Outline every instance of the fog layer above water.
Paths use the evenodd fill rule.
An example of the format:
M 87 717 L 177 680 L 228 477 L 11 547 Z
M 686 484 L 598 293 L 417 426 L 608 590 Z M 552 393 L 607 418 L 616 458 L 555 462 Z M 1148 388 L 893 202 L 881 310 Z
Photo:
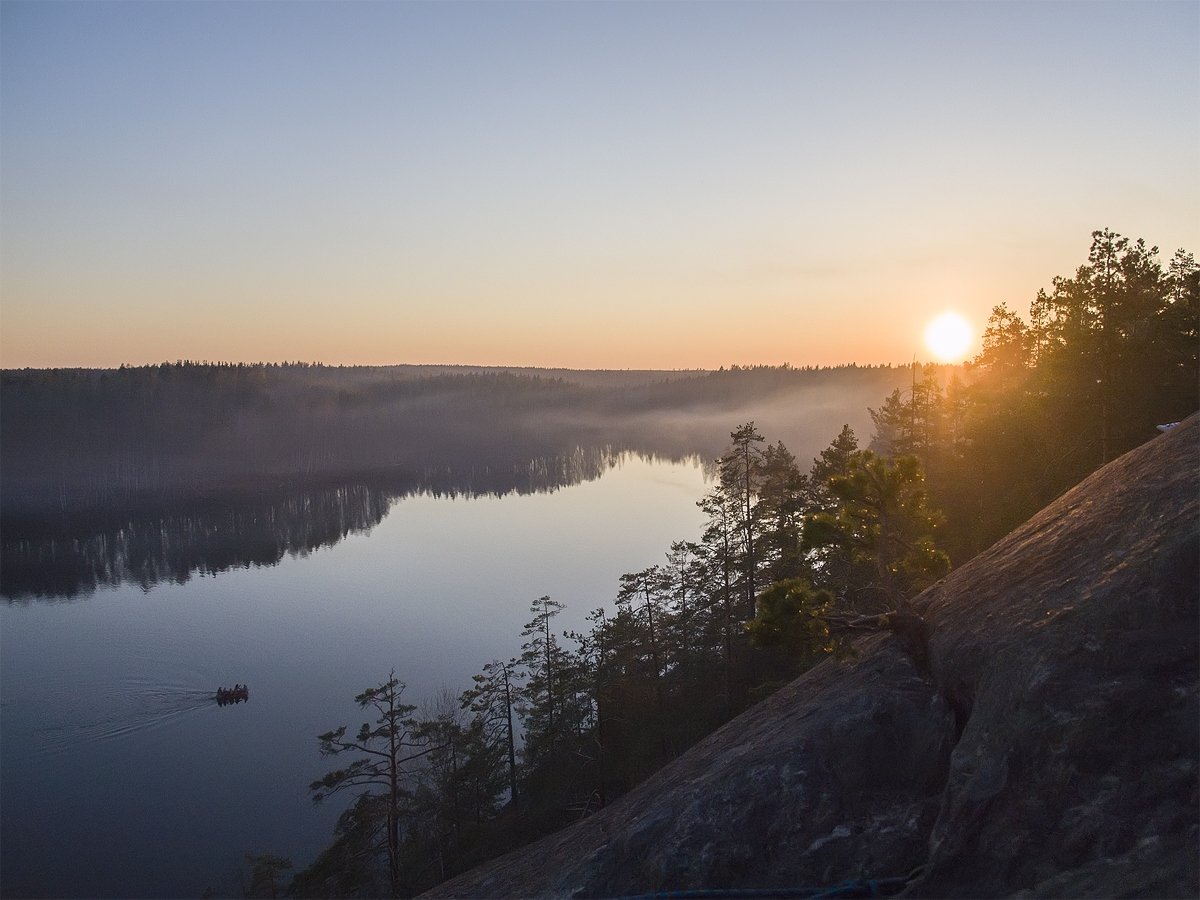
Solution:
M 812 370 L 761 368 L 708 373 L 578 372 L 411 367 L 356 369 L 301 367 L 168 365 L 116 371 L 4 372 L 3 387 L 0 596 L 13 600 L 81 597 L 99 586 L 131 582 L 144 586 L 247 565 L 271 565 L 376 525 L 397 498 L 417 495 L 478 496 L 547 491 L 597 478 L 631 453 L 650 459 L 709 462 L 723 451 L 730 430 L 751 419 L 770 440 L 783 440 L 801 461 L 816 455 L 847 422 L 863 433 L 870 420 L 866 409 L 911 375 L 889 367 Z

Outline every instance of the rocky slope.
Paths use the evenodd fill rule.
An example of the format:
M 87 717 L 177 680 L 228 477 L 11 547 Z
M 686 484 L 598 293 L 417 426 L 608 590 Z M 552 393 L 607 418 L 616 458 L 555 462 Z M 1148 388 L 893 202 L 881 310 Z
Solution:
M 678 889 L 822 886 L 862 877 L 902 876 L 924 867 L 909 883 L 907 897 L 1194 897 L 1200 895 L 1198 766 L 1200 750 L 1200 419 L 1195 417 L 1105 467 L 990 549 L 921 595 L 915 603 L 931 629 L 923 655 L 885 634 L 861 640 L 854 660 L 822 664 L 729 724 L 607 809 L 557 834 L 445 883 L 426 897 L 608 897 Z

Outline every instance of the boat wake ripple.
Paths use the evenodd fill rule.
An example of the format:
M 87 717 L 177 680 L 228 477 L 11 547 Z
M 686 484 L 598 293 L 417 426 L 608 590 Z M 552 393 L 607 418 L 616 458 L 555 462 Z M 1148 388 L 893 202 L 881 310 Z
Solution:
M 98 719 L 80 715 L 76 721 L 44 726 L 34 732 L 40 752 L 48 755 L 61 753 L 82 745 L 116 742 L 162 728 L 184 717 L 215 706 L 215 691 L 179 686 L 144 686 L 129 684 L 120 689 L 114 688 L 97 699 L 92 709 L 103 709 L 106 714 Z

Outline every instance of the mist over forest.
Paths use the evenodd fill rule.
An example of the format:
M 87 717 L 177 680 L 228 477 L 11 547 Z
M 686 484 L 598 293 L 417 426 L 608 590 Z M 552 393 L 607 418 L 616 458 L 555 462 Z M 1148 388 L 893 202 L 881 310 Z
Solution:
M 719 371 L 585 371 L 455 366 L 334 367 L 307 365 L 178 363 L 111 370 L 6 370 L 0 380 L 5 424 L 0 440 L 4 460 L 0 512 L 4 525 L 0 592 L 10 600 L 88 595 L 102 584 L 184 582 L 194 575 L 250 565 L 275 565 L 287 555 L 308 552 L 379 524 L 397 498 L 425 492 L 440 496 L 475 496 L 548 491 L 598 478 L 628 454 L 675 461 L 695 458 L 711 466 L 736 422 L 757 420 L 805 459 L 816 455 L 846 423 L 862 430 L 869 421 L 868 407 L 913 377 L 908 367 L 736 367 Z
M 160 502 L 369 478 L 412 489 L 489 493 L 545 489 L 579 451 L 631 452 L 676 460 L 692 457 L 711 460 L 721 453 L 731 426 L 752 419 L 784 441 L 801 459 L 813 456 L 847 423 L 861 428 L 869 421 L 867 408 L 912 379 L 908 367 L 738 367 L 714 372 L 594 371 L 407 366 L 375 368 L 181 362 L 115 370 L 28 370 L 4 372 L 0 386 L 5 425 L 0 441 L 4 464 L 0 512 L 7 521 L 39 522 L 119 504 L 153 505 Z M 561 484 L 580 480 L 576 472 L 562 472 Z

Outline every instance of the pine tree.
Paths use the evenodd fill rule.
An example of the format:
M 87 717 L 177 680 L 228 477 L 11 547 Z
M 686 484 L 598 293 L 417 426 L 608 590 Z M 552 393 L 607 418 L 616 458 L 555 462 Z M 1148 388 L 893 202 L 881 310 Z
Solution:
M 663 581 L 660 568 L 656 566 L 639 572 L 623 574 L 620 579 L 620 590 L 616 599 L 617 608 L 628 610 L 630 616 L 643 627 L 645 649 L 654 696 L 655 714 L 654 719 L 660 753 L 664 761 L 669 755 L 665 731 L 666 707 L 663 682 L 662 618 L 664 601 L 659 589 Z
M 884 609 L 902 609 L 911 595 L 949 570 L 949 558 L 933 544 L 932 536 L 942 517 L 929 508 L 919 461 L 910 455 L 889 461 L 869 451 L 859 451 L 852 457 L 848 474 L 831 478 L 828 488 L 837 499 L 837 511 L 816 513 L 805 521 L 805 541 L 810 547 L 837 546 L 847 551 L 853 560 L 868 564 L 874 576 L 867 583 L 857 585 L 860 602 Z
M 520 805 L 517 772 L 517 738 L 515 725 L 516 709 L 521 690 L 515 679 L 516 659 L 506 662 L 493 660 L 485 665 L 482 672 L 473 676 L 474 685 L 460 696 L 460 706 L 474 713 L 473 725 L 479 730 L 483 744 L 499 751 L 506 761 L 509 802 L 514 808 Z
M 411 793 L 409 789 L 410 774 L 404 765 L 429 753 L 430 746 L 412 715 L 416 707 L 400 701 L 406 685 L 396 678 L 393 670 L 386 681 L 365 690 L 354 698 L 360 708 L 373 710 L 377 717 L 374 724 L 364 722 L 354 739 L 346 739 L 347 725 L 318 736 L 321 756 L 355 755 L 345 767 L 330 772 L 310 785 L 315 804 L 343 790 L 363 787 L 378 795 L 386 824 L 384 837 L 392 895 L 399 895 L 401 885 L 399 856 L 402 818 Z
M 571 660 L 553 631 L 553 621 L 565 607 L 561 603 L 544 595 L 530 607 L 534 616 L 520 634 L 526 638 L 519 661 L 527 675 L 519 708 L 525 728 L 525 759 L 528 767 L 534 768 L 551 755 L 568 727 L 563 714 Z
M 757 498 L 753 511 L 760 530 L 759 545 L 759 563 L 765 584 L 798 577 L 804 572 L 803 558 L 800 547 L 802 521 L 808 497 L 807 478 L 800 470 L 794 455 L 780 442 L 767 446 L 761 457 Z

